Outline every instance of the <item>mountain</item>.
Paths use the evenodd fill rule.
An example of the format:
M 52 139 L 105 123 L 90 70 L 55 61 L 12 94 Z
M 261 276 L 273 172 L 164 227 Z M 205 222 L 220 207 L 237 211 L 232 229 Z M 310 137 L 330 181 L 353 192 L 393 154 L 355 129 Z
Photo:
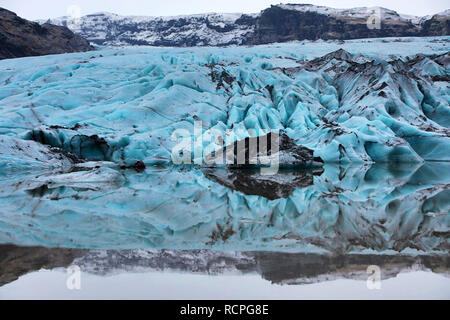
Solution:
M 204 250 L 97 250 L 32 247 L 19 247 L 11 245 L 0 245 L 0 287 L 16 280 L 23 275 L 43 269 L 50 270 L 58 268 L 65 268 L 72 264 L 79 266 L 84 273 L 106 277 L 124 273 L 136 273 L 169 272 L 197 274 L 206 274 L 210 276 L 232 274 L 242 276 L 258 274 L 264 279 L 272 283 L 284 285 L 294 285 L 316 283 L 338 279 L 350 279 L 367 280 L 366 270 L 368 265 L 375 264 L 383 269 L 382 280 L 395 277 L 401 273 L 415 271 L 428 271 L 445 276 L 449 276 L 449 256 L 421 254 L 414 256 L 381 254 L 330 255 L 324 254 L 300 253 L 264 252 L 228 252 Z
M 93 49 L 89 42 L 80 36 L 75 34 L 66 27 L 47 24 L 40 24 L 23 19 L 19 17 L 14 13 L 0 7 L 0 59 L 53 54 L 72 52 L 88 51 Z
M 68 267 L 76 257 L 80 257 L 85 253 L 81 250 L 73 249 L 49 249 L 41 247 L 18 247 L 11 245 L 6 245 L 2 244 L 0 247 L 0 287 L 11 282 L 16 281 L 19 277 L 28 273 L 42 269 L 51 269 L 63 267 Z
M 318 7 L 307 5 L 282 5 L 272 7 L 262 11 L 256 23 L 255 33 L 252 40 L 252 44 L 262 44 L 298 40 L 337 39 L 341 40 L 386 37 L 399 37 L 419 35 L 421 29 L 419 25 L 412 23 L 418 20 L 417 18 L 407 19 L 402 17 L 394 11 L 382 8 L 377 8 L 381 14 L 381 29 L 369 29 L 367 23 L 368 19 L 374 13 L 368 8 L 359 8 L 344 10 L 339 10 L 323 7 Z
M 450 13 L 450 9 L 449 9 L 436 15 L 425 21 L 424 20 L 422 33 L 430 36 L 449 35 L 450 33 L 450 21 L 449 17 Z
M 336 39 L 340 40 L 385 37 L 422 36 L 434 36 L 449 35 L 449 10 L 445 11 L 433 16 L 421 17 L 404 15 L 388 9 L 379 7 L 371 8 L 335 9 L 327 7 L 304 4 L 282 4 L 272 6 L 256 14 L 219 14 L 215 13 L 168 17 L 122 16 L 109 13 L 99 13 L 87 15 L 77 19 L 66 17 L 46 20 L 46 22 L 67 27 L 92 42 L 101 45 L 144 45 L 167 46 L 214 46 L 263 44 L 296 40 Z M 379 12 L 381 16 L 381 29 L 368 29 L 367 24 L 368 18 L 372 16 L 375 12 Z
M 238 14 L 204 14 L 187 16 L 167 17 L 128 17 L 107 13 L 89 14 L 77 20 L 66 17 L 48 20 L 49 23 L 68 27 L 76 33 L 81 35 L 94 43 L 102 45 L 145 45 L 168 46 L 187 46 L 208 45 L 215 46 L 231 44 L 241 45 L 248 42 L 254 32 L 255 26 L 255 17 Z

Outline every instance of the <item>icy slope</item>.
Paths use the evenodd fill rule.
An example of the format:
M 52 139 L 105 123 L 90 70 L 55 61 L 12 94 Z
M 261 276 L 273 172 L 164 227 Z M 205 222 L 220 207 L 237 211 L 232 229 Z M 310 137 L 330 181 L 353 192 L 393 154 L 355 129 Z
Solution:
M 448 38 L 409 38 L 400 40 L 351 41 L 341 45 L 330 43 L 297 43 L 246 48 L 142 48 L 106 49 L 93 53 L 83 53 L 0 61 L 0 135 L 35 141 L 71 154 L 81 160 L 101 160 L 131 167 L 141 160 L 147 165 L 171 163 L 171 153 L 177 142 L 170 138 L 175 129 L 186 129 L 194 136 L 194 121 L 202 121 L 204 131 L 202 136 L 205 150 L 217 150 L 217 145 L 210 142 L 208 129 L 214 128 L 222 132 L 232 128 L 241 140 L 248 137 L 247 129 L 257 129 L 261 132 L 280 129 L 299 145 L 307 148 L 327 163 L 370 162 L 420 162 L 424 160 L 450 161 L 450 142 L 449 137 L 450 107 Z M 9 157 L 11 151 L 2 143 L 2 157 Z
M 76 161 L 76 159 L 63 151 L 64 150 L 54 148 L 32 141 L 26 141 L 2 135 L 0 138 L 1 153 L 0 151 L 0 169 L 5 171 L 12 169 L 31 169 L 35 168 L 39 169 L 44 167 L 57 168 L 57 167 L 64 168 L 71 167 Z

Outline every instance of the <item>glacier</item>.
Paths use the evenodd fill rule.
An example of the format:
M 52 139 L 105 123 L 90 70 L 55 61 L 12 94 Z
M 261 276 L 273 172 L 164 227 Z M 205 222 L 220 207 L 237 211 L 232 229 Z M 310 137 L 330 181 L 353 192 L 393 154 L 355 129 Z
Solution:
M 204 48 L 164 48 L 142 47 L 102 48 L 94 52 L 34 57 L 0 61 L 0 242 L 31 246 L 103 249 L 164 249 L 183 250 L 212 249 L 216 250 L 357 253 L 422 252 L 449 253 L 450 141 L 449 37 L 311 42 L 307 41 L 248 47 Z M 217 150 L 216 142 L 210 140 L 210 130 L 235 131 L 240 139 L 250 138 L 249 129 L 265 133 L 279 130 L 301 149 L 311 151 L 311 158 L 320 159 L 320 166 L 284 169 L 274 176 L 262 176 L 257 172 L 225 168 L 198 168 L 194 166 L 177 166 L 172 163 L 172 151 L 177 144 L 172 135 L 179 128 L 191 133 L 190 142 L 200 141 L 204 150 Z M 194 124 L 200 120 L 203 126 L 201 133 L 195 133 Z
M 314 151 L 314 155 L 329 163 L 449 161 L 450 157 L 449 129 L 450 109 L 448 37 L 438 38 L 415 38 L 348 41 L 344 44 L 307 42 L 250 47 L 210 48 L 145 48 L 103 49 L 96 52 L 9 60 L 0 62 L 0 115 L 0 134 L 24 140 L 31 140 L 72 153 L 82 159 L 109 161 L 129 166 L 141 161 L 148 165 L 171 164 L 171 151 L 177 143 L 170 138 L 175 129 L 186 129 L 194 135 L 193 122 L 201 120 L 204 130 L 202 134 L 204 148 L 214 150 L 215 146 L 209 141 L 208 130 L 226 131 L 231 128 L 245 139 L 247 129 L 283 131 L 298 144 Z
M 401 252 L 414 255 L 421 252 L 445 254 L 449 251 L 450 211 L 450 164 L 440 163 L 390 165 L 386 164 L 346 166 L 325 165 L 322 172 L 282 170 L 276 176 L 252 177 L 253 189 L 245 188 L 246 177 L 238 177 L 232 185 L 226 177 L 227 168 L 216 168 L 206 174 L 198 169 L 151 167 L 141 174 L 132 170 L 119 172 L 111 168 L 101 167 L 96 169 L 80 168 L 71 173 L 39 172 L 2 172 L 0 187 L 0 243 L 13 243 L 17 245 L 98 249 L 144 249 L 260 251 L 330 253 L 337 254 L 360 253 L 388 253 Z M 249 174 L 242 170 L 241 175 Z

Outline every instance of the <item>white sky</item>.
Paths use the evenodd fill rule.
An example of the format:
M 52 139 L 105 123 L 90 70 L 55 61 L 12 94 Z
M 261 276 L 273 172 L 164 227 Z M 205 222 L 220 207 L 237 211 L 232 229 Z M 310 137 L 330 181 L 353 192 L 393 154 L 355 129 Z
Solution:
M 82 15 L 103 11 L 126 15 L 137 15 L 160 16 L 190 14 L 196 13 L 219 12 L 232 13 L 236 12 L 251 13 L 256 13 L 268 7 L 272 4 L 282 3 L 308 3 L 328 6 L 336 8 L 347 8 L 365 6 L 380 6 L 395 10 L 401 13 L 423 16 L 443 11 L 450 8 L 450 0 L 305 0 L 301 1 L 295 0 L 284 1 L 276 0 L 0 0 L 0 7 L 13 11 L 22 17 L 30 20 L 51 18 L 67 15 L 68 8 L 74 5 L 79 6 Z

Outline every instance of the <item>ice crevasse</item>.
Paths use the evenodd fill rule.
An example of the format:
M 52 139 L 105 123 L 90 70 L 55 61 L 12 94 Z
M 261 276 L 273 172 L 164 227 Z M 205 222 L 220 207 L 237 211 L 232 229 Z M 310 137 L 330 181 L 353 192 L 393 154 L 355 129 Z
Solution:
M 171 164 L 171 151 L 178 142 L 171 136 L 177 128 L 192 132 L 192 140 L 202 138 L 204 150 L 214 150 L 219 147 L 209 139 L 209 129 L 225 132 L 233 128 L 239 139 L 248 137 L 248 128 L 264 133 L 279 129 L 298 145 L 309 149 L 326 163 L 450 161 L 450 106 L 448 37 L 434 39 L 409 39 L 407 44 L 393 45 L 385 41 L 349 41 L 342 45 L 326 43 L 297 43 L 251 47 L 209 48 L 106 48 L 93 52 L 0 61 L 0 150 L 1 166 L 15 167 L 44 166 L 57 166 L 89 160 L 99 160 L 129 166 L 141 161 L 147 165 Z M 194 121 L 201 121 L 204 131 L 194 134 Z M 385 51 L 400 47 L 391 56 Z

